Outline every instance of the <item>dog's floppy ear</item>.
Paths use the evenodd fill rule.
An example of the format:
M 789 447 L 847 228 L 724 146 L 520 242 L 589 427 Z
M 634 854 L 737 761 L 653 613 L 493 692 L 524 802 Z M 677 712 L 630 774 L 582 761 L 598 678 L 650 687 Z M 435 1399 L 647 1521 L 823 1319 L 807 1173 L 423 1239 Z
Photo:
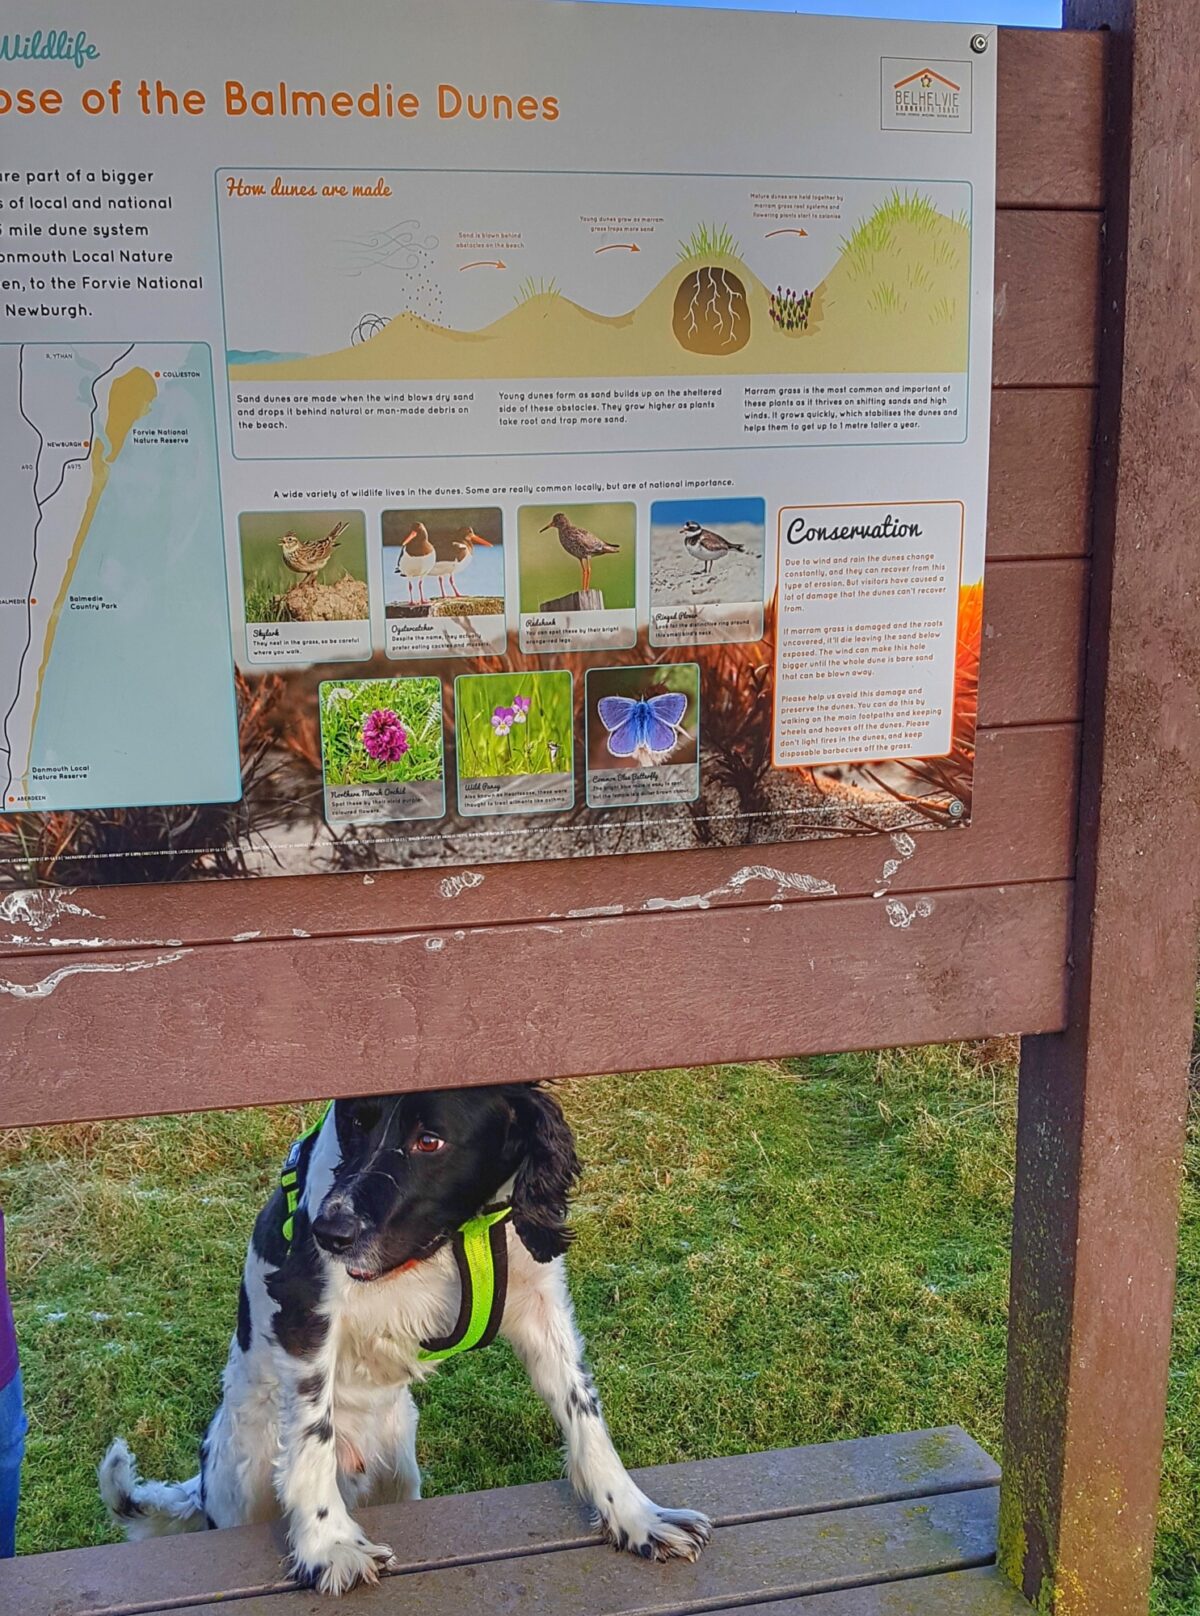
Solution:
M 566 1223 L 569 1194 L 581 1170 L 571 1131 L 555 1098 L 543 1089 L 533 1085 L 510 1088 L 509 1097 L 515 1116 L 514 1138 L 524 1154 L 515 1176 L 512 1198 L 514 1230 L 535 1260 L 544 1264 L 563 1254 L 573 1237 Z

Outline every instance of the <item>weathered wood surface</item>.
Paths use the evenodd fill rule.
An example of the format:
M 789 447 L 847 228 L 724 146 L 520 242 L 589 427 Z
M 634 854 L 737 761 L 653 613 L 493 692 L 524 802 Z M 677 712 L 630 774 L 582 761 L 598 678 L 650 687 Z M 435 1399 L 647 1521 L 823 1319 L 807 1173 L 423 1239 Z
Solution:
M 908 899 L 859 898 L 799 905 L 646 914 L 548 923 L 271 942 L 253 946 L 116 951 L 100 959 L 8 961 L 5 973 L 25 980 L 25 994 L 8 992 L 3 1103 L 6 1125 L 235 1106 L 334 1095 L 540 1078 L 930 1042 L 1059 1027 L 1063 1024 L 1069 881 L 932 892 Z M 624 983 L 653 985 L 654 1013 L 612 1016 L 613 973 Z M 696 1015 L 697 966 L 718 960 L 727 991 Z M 500 981 L 527 984 L 529 997 L 500 1016 L 477 985 Z
M 755 1600 L 772 1600 L 988 1564 L 994 1559 L 997 1503 L 994 1487 L 904 1501 L 720 1527 L 699 1562 L 659 1565 L 616 1554 L 605 1545 L 555 1554 L 537 1554 L 404 1576 L 401 1590 L 388 1578 L 355 1594 L 356 1608 L 366 1616 L 396 1609 L 397 1595 L 424 1616 L 456 1616 L 475 1609 L 524 1616 L 626 1616 L 707 1611 Z M 237 1616 L 326 1616 L 329 1601 L 319 1594 L 296 1591 L 242 1600 Z M 226 1604 L 190 1606 L 199 1616 L 215 1616 Z
M 1097 379 L 1097 342 L 1100 292 L 1099 277 L 1102 220 L 1100 214 L 1045 211 L 1009 211 L 998 214 L 996 234 L 993 386 L 1093 386 Z
M 1099 461 L 1081 799 L 1080 854 L 1068 1028 L 1061 1034 L 1025 1042 L 1021 1072 L 1001 1563 L 1012 1580 L 1048 1616 L 1144 1616 L 1148 1606 L 1169 1356 L 1177 1223 L 1200 912 L 1200 656 L 1197 650 L 1200 554 L 1195 538 L 1200 450 L 1200 192 L 1200 105 L 1194 80 L 1196 7 L 1187 0 L 1068 0 L 1070 24 L 1111 29 L 1111 143 Z
M 987 550 L 988 561 L 1083 556 L 1090 549 L 1095 393 L 1089 389 L 1020 389 L 993 390 Z
M 1040 207 L 1083 210 L 1102 207 L 1104 194 L 1103 117 L 1106 50 L 1107 41 L 1101 33 L 1001 29 L 998 59 L 997 195 L 999 207 Z
M 1088 566 L 1085 560 L 999 563 L 987 570 L 984 595 L 984 618 L 980 670 L 979 717 L 983 727 L 1073 721 L 1082 705 L 1083 622 L 1086 603 Z
M 915 835 L 906 845 L 871 835 L 765 847 L 733 847 L 582 862 L 560 861 L 456 871 L 425 869 L 374 874 L 369 883 L 345 875 L 153 888 L 116 888 L 67 896 L 43 894 L 34 908 L 16 903 L 0 924 L 0 957 L 38 956 L 43 974 L 47 959 L 99 958 L 107 950 L 146 945 L 150 950 L 244 939 L 247 960 L 253 943 L 309 935 L 361 935 L 394 929 L 401 918 L 409 931 L 625 914 L 812 902 L 828 886 L 839 896 L 901 896 L 925 889 L 1062 879 L 1072 871 L 1078 726 L 1065 724 L 982 731 L 977 739 L 976 793 L 984 807 L 970 827 L 943 834 Z M 155 935 L 147 935 L 147 899 L 154 905 Z
M 918 1577 L 793 1599 L 738 1607 L 739 1616 L 1031 1616 L 1029 1605 L 993 1567 Z
M 964 1431 L 950 1427 L 634 1471 L 638 1484 L 661 1503 L 701 1508 L 720 1526 L 871 1505 L 995 1487 L 1000 1469 Z M 284 1545 L 280 1527 L 249 1528 L 77 1550 L 0 1563 L 0 1610 L 23 1616 L 115 1616 L 129 1607 L 132 1591 L 146 1608 L 183 1597 L 193 1603 L 286 1589 L 279 1566 Z M 391 1542 L 403 1573 L 600 1544 L 601 1539 L 566 1482 L 553 1482 L 363 1510 L 358 1516 L 371 1538 Z

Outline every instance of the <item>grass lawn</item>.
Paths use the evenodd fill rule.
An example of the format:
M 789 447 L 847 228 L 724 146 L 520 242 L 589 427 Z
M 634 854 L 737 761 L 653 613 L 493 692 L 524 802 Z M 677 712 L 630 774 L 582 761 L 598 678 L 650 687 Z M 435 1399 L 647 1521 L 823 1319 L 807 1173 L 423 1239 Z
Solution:
M 562 1091 L 588 1168 L 574 1215 L 579 1237 L 569 1260 L 578 1309 L 613 1432 L 628 1464 L 646 1464 L 955 1422 L 999 1453 L 1015 1102 L 1011 1047 L 997 1044 L 590 1080 Z M 190 1475 L 233 1325 L 238 1270 L 251 1221 L 306 1113 L 293 1108 L 0 1135 L 0 1200 L 9 1208 L 13 1289 L 32 1420 L 18 1545 L 26 1552 L 97 1541 L 105 1536 L 93 1468 L 112 1434 L 129 1436 L 149 1477 Z M 548 1478 L 559 1472 L 555 1431 L 505 1346 L 452 1362 L 420 1395 L 426 1492 L 464 1490 Z M 1196 1616 L 1200 1600 L 1200 1125 L 1191 1142 L 1155 1602 L 1156 1616 Z

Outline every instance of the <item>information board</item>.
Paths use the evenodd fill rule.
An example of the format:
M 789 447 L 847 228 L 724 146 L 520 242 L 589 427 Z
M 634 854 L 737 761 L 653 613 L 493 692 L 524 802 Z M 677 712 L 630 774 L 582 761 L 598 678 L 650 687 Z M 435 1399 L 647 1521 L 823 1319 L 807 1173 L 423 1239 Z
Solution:
M 226 0 L 120 0 L 59 9 L 17 0 L 0 32 L 0 475 L 8 518 L 0 545 L 0 879 L 80 883 L 544 858 L 965 825 L 971 814 L 989 426 L 997 43 L 994 29 L 555 3 L 294 5 L 269 11 Z

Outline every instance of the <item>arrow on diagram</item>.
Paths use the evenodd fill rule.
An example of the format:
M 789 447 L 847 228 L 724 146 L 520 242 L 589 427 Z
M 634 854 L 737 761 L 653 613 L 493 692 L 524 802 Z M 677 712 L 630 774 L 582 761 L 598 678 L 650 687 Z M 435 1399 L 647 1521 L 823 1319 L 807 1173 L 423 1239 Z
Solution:
M 460 266 L 460 272 L 478 267 L 489 267 L 498 270 L 504 270 L 507 266 L 503 261 L 499 260 L 493 261 L 477 261 Z
M 801 237 L 805 237 L 809 234 L 804 228 L 782 228 L 766 233 L 764 239 L 783 234 L 793 234 Z
M 614 250 L 627 250 L 633 253 L 639 253 L 640 249 L 638 245 L 634 243 L 612 243 L 595 250 L 597 255 L 606 252 Z

